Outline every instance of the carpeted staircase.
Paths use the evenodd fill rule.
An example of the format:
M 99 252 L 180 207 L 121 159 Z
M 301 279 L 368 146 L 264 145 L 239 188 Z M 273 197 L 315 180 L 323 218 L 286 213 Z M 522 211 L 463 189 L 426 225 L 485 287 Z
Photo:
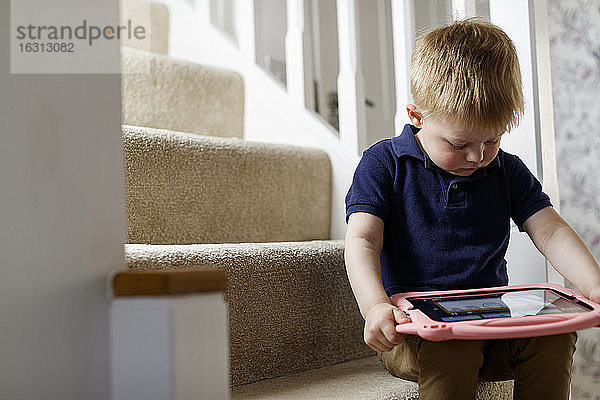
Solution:
M 222 269 L 227 273 L 228 281 L 225 297 L 229 312 L 230 379 L 233 399 L 417 399 L 417 384 L 393 377 L 380 366 L 377 356 L 362 341 L 363 322 L 353 297 L 345 272 L 342 240 L 329 240 L 331 200 L 331 168 L 327 154 L 317 149 L 243 141 L 243 85 L 241 77 L 236 73 L 178 61 L 123 47 L 123 133 L 125 156 L 127 220 L 126 262 L 131 270 L 182 270 Z M 478 399 L 512 399 L 512 381 L 479 384 Z

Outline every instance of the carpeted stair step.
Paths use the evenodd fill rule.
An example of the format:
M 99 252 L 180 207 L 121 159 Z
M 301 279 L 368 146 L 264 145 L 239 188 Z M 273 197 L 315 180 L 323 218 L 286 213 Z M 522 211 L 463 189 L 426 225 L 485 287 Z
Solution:
M 418 387 L 417 383 L 396 378 L 387 372 L 381 365 L 378 356 L 372 356 L 333 365 L 284 377 L 267 380 L 233 388 L 231 400 L 296 400 L 319 399 L 360 400 L 418 400 Z M 498 382 L 480 382 L 477 387 L 475 400 L 508 400 L 513 398 L 513 381 L 500 381 Z
M 226 272 L 228 279 L 225 298 L 228 305 L 231 384 L 237 386 L 334 364 L 374 354 L 362 341 L 362 321 L 345 273 L 342 241 L 309 241 L 300 242 L 181 245 L 150 245 L 128 244 L 125 248 L 127 266 L 133 270 L 179 270 L 220 269 Z
M 124 126 L 123 131 L 126 175 L 127 243 L 177 244 L 261 242 L 317 240 L 329 238 L 331 198 L 331 168 L 327 154 L 321 150 L 291 146 L 249 142 L 228 138 L 221 138 L 146 128 Z
M 122 77 L 122 124 L 157 128 L 222 137 L 243 137 L 244 91 L 242 76 L 235 72 L 172 59 L 123 46 L 121 63 Z

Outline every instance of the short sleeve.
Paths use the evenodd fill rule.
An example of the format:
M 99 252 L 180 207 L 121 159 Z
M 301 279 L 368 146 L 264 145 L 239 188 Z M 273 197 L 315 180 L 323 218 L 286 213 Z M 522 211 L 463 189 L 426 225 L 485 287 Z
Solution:
M 365 151 L 355 171 L 352 183 L 346 197 L 346 223 L 351 213 L 364 212 L 375 215 L 385 221 L 390 213 L 390 203 L 393 181 L 390 166 L 387 166 L 372 153 Z
M 509 177 L 511 210 L 511 216 L 520 231 L 524 231 L 523 226 L 527 219 L 540 210 L 544 208 L 552 205 L 548 195 L 542 191 L 542 185 L 519 158 L 515 156 L 514 163 L 511 169 Z

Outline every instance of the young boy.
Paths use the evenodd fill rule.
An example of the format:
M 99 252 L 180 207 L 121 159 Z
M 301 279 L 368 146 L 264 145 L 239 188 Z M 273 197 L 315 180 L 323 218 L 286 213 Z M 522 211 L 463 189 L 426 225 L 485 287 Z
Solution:
M 349 280 L 365 321 L 364 338 L 366 343 L 377 352 L 386 368 L 394 375 L 419 382 L 420 399 L 473 399 L 478 380 L 515 380 L 515 399 L 568 399 L 570 372 L 576 334 L 506 340 L 429 342 L 416 336 L 396 334 L 394 325 L 407 322 L 407 315 L 389 303 L 389 296 L 399 292 L 475 288 L 508 285 L 505 255 L 509 241 L 511 217 L 521 231 L 526 232 L 539 250 L 557 270 L 591 300 L 600 302 L 600 266 L 580 238 L 554 210 L 540 184 L 519 158 L 499 149 L 502 134 L 516 126 L 523 109 L 520 71 L 514 44 L 504 32 L 488 22 L 472 19 L 447 25 L 429 32 L 418 40 L 411 61 L 411 87 L 414 103 L 406 106 L 411 125 L 406 125 L 400 136 L 379 142 L 364 152 L 346 199 L 348 225 L 345 256 Z

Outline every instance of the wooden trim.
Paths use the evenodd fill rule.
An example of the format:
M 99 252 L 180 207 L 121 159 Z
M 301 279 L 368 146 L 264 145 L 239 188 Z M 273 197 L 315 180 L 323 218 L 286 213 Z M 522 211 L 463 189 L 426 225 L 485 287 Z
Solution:
M 226 287 L 226 275 L 224 271 L 220 270 L 199 270 L 197 271 L 123 271 L 116 273 L 112 279 L 113 294 L 115 297 L 130 296 L 161 296 L 191 294 L 206 292 L 223 291 Z

